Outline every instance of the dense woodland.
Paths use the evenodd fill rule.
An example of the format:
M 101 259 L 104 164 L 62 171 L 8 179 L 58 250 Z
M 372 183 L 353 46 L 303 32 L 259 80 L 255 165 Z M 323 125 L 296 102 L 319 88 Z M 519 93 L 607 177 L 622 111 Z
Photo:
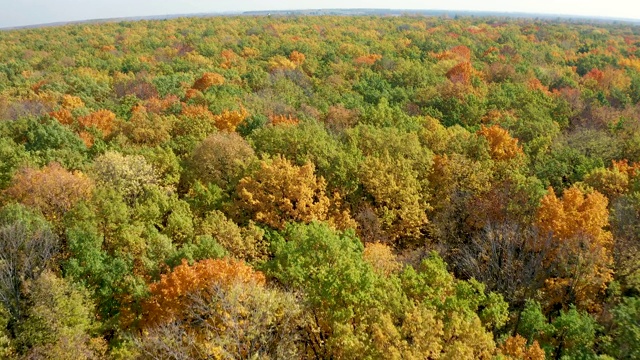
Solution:
M 640 359 L 640 26 L 484 18 L 394 17 L 318 17 L 218 17 L 76 25 L 0 32 L 0 359 Z

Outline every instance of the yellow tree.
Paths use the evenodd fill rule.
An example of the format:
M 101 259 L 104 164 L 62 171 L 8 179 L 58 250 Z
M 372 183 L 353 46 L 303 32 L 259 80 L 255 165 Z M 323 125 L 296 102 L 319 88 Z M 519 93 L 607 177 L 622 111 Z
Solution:
M 545 252 L 545 262 L 552 270 L 552 274 L 546 281 L 545 290 L 549 305 L 574 303 L 589 310 L 598 310 L 597 297 L 603 293 L 607 285 L 612 279 L 612 259 L 611 250 L 613 242 L 612 234 L 606 229 L 609 224 L 608 199 L 597 191 L 586 194 L 575 186 L 564 191 L 562 198 L 558 198 L 551 187 L 542 200 L 537 214 L 536 223 L 543 236 L 552 234 L 552 243 L 550 247 L 538 248 L 534 245 L 533 250 Z
M 521 147 L 518 144 L 518 140 L 510 136 L 507 130 L 503 129 L 498 125 L 487 127 L 483 125 L 478 132 L 478 134 L 486 138 L 489 144 L 491 156 L 494 160 L 509 160 L 517 157 L 523 154 Z
M 307 223 L 313 220 L 328 220 L 330 200 L 325 194 L 326 181 L 321 177 L 317 178 L 314 174 L 315 166 L 311 162 L 301 167 L 294 165 L 285 158 L 278 157 L 272 160 L 261 161 L 260 169 L 249 176 L 241 179 L 237 187 L 237 205 L 239 209 L 249 214 L 254 220 L 282 230 L 288 221 L 298 221 Z
M 223 76 L 217 73 L 206 72 L 197 80 L 196 80 L 192 87 L 193 89 L 201 91 L 205 91 L 212 86 L 220 85 L 224 84 L 225 80 Z

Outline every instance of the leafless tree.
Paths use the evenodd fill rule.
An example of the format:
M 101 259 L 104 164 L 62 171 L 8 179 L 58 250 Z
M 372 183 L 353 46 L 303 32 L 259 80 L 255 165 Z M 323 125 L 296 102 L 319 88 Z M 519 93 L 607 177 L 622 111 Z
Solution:
M 543 286 L 546 275 L 549 271 L 544 265 L 545 253 L 544 249 L 548 249 L 551 243 L 551 236 L 539 234 L 535 228 L 521 226 L 513 222 L 504 222 L 500 223 L 488 223 L 482 232 L 471 238 L 469 242 L 460 248 L 458 260 L 454 265 L 459 273 L 469 278 L 473 277 L 486 285 L 488 290 L 500 292 L 507 301 L 513 304 L 521 304 Z
M 46 268 L 48 263 L 56 254 L 58 247 L 57 236 L 47 226 L 31 226 L 21 221 L 16 221 L 9 223 L 0 223 L 0 301 L 16 320 L 20 317 L 20 305 L 22 298 L 22 287 L 25 281 L 32 280 L 38 277 Z

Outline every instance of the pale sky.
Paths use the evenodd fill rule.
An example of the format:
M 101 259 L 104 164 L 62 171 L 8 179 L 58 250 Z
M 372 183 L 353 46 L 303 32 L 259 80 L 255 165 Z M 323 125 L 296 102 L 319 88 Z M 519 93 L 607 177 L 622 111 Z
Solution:
M 327 0 L 321 1 L 299 0 L 295 1 L 291 0 L 272 2 L 268 1 L 246 0 L 215 1 L 211 0 L 0 0 L 0 28 L 7 27 L 40 24 L 56 22 L 124 17 L 159 15 L 205 13 L 257 10 L 352 8 L 417 9 L 498 11 L 614 17 L 619 18 L 640 19 L 640 0 L 539 0 L 535 1 L 525 0 L 435 0 L 429 1 L 407 0 Z

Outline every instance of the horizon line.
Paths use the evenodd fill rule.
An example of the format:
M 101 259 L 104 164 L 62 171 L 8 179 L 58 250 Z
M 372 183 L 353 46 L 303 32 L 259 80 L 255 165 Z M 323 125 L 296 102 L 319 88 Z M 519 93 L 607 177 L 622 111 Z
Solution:
M 451 14 L 470 15 L 476 14 L 489 17 L 506 17 L 530 19 L 542 18 L 548 20 L 573 20 L 605 22 L 622 22 L 640 25 L 640 19 L 603 16 L 525 12 L 519 11 L 508 11 L 431 9 L 358 8 L 311 8 L 307 9 L 273 10 L 257 10 L 187 13 L 162 14 L 104 18 L 94 18 L 79 20 L 60 21 L 5 27 L 0 27 L 0 31 L 20 30 L 73 25 L 105 23 L 127 21 L 163 20 L 180 18 L 213 17 L 254 16 L 290 16 L 294 15 L 311 16 L 361 16 L 367 14 L 314 14 L 309 12 L 379 12 L 383 15 L 397 14 L 401 16 L 405 14 L 417 14 L 427 16 L 438 16 Z

